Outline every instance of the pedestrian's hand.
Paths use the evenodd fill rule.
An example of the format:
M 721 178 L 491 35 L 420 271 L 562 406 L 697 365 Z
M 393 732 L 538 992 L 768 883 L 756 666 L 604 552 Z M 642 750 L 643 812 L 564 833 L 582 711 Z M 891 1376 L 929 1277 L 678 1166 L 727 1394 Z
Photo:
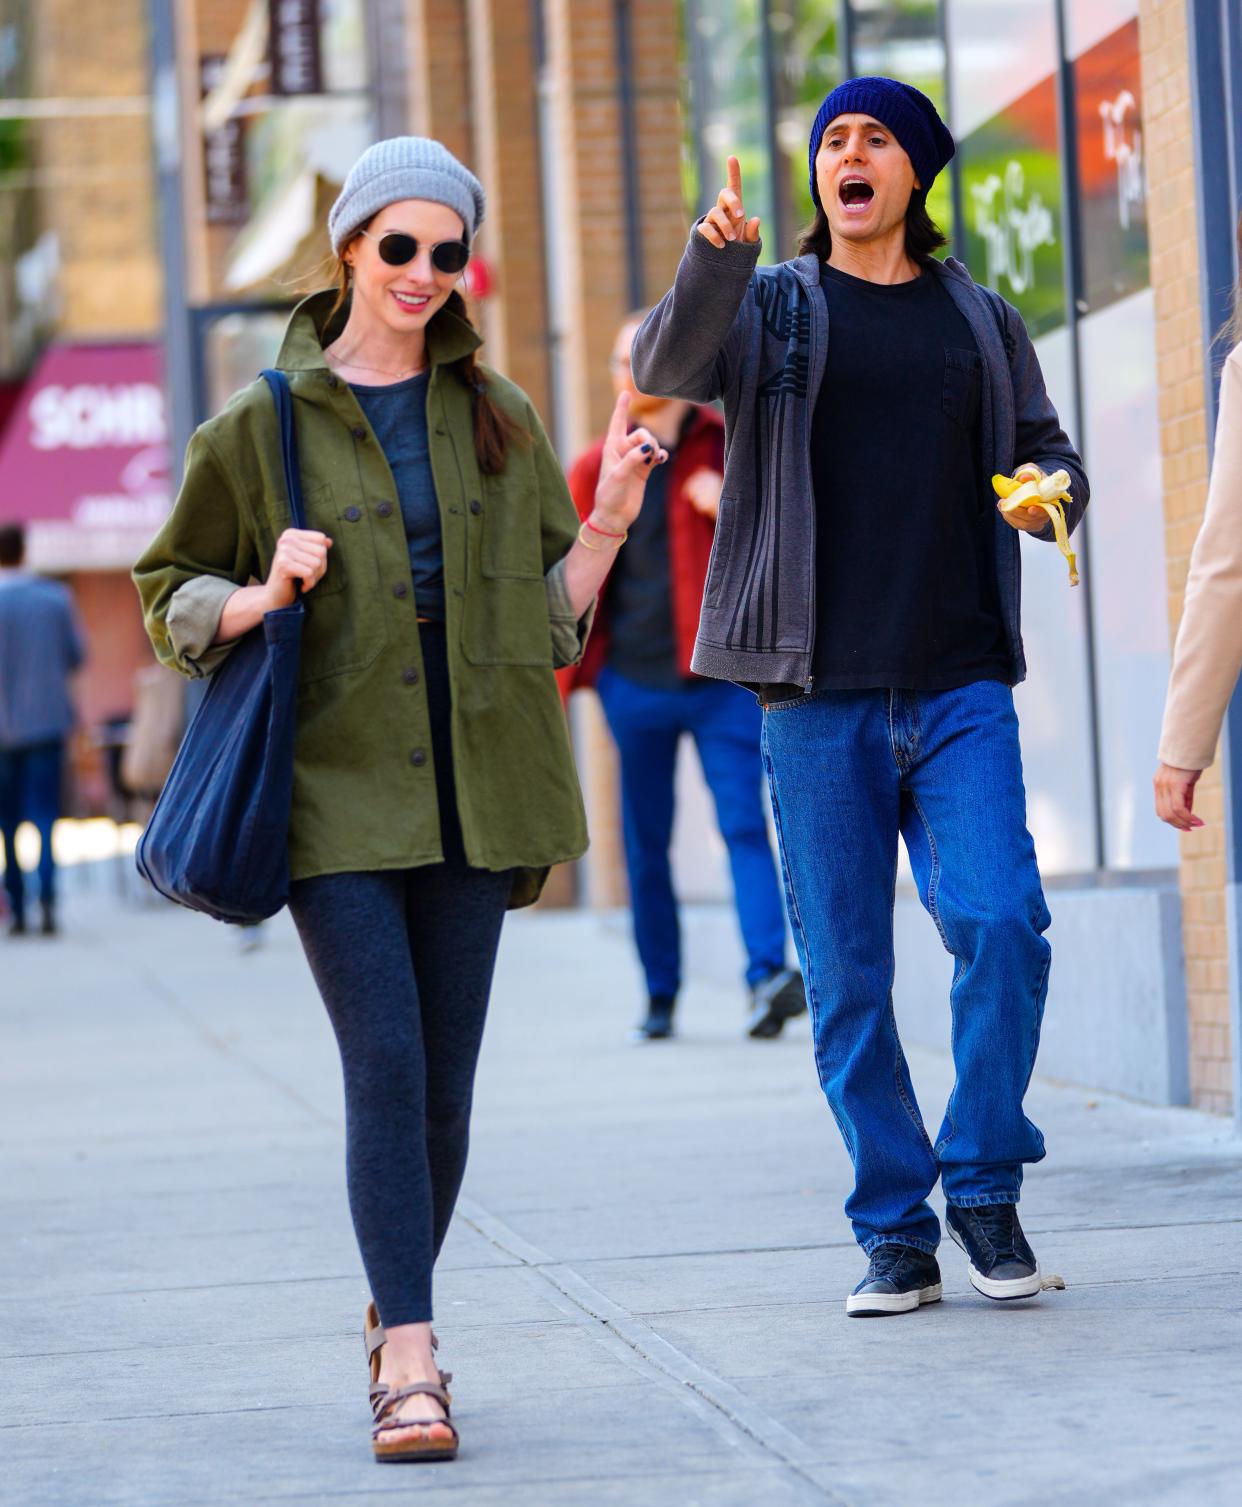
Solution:
M 760 217 L 747 219 L 743 203 L 740 165 L 736 157 L 730 156 L 727 161 L 727 183 L 718 196 L 716 203 L 698 226 L 698 233 L 711 244 L 719 249 L 729 242 L 757 243 L 760 238 Z
M 623 534 L 636 519 L 641 509 L 646 482 L 656 465 L 666 462 L 669 456 L 651 432 L 642 427 L 626 432 L 631 394 L 623 390 L 617 398 L 607 433 L 591 519 L 605 532 Z
M 714 521 L 718 518 L 720 498 L 723 486 L 723 475 L 712 467 L 704 466 L 698 468 L 689 476 L 684 484 L 684 491 L 695 510 L 704 516 Z
M 1160 762 L 1157 768 L 1154 783 L 1156 813 L 1161 820 L 1181 831 L 1189 831 L 1204 827 L 1204 821 L 1193 813 L 1194 791 L 1203 771 L 1176 768 Z
M 279 537 L 266 585 L 271 610 L 291 605 L 296 600 L 296 583 L 300 581 L 304 592 L 309 592 L 322 578 L 327 568 L 328 553 L 333 541 L 320 531 L 292 529 L 284 531 Z
M 1018 531 L 1040 533 L 1048 526 L 1049 518 L 1047 512 L 1041 507 L 1020 507 L 1006 512 L 998 502 L 998 508 L 1003 519 Z M 1017 468 L 1012 474 L 1014 481 L 1021 483 L 1040 480 L 1047 474 L 1035 463 L 1025 463 Z

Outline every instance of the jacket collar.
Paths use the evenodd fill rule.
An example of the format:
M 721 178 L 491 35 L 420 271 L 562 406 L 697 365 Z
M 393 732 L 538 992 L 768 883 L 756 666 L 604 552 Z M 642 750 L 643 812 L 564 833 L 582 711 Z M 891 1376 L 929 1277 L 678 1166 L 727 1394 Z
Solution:
M 329 317 L 336 295 L 334 288 L 311 293 L 296 306 L 289 320 L 276 364 L 279 369 L 288 372 L 310 371 L 325 369 L 324 342 L 336 337 L 343 326 L 347 305 L 329 325 Z M 483 340 L 468 322 L 447 308 L 442 308 L 427 325 L 428 352 L 432 366 L 455 362 L 478 348 Z

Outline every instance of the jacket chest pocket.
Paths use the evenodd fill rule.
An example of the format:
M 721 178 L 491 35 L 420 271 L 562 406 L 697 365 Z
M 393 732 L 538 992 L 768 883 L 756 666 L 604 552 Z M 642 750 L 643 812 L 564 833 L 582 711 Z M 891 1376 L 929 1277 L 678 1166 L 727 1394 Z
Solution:
M 331 676 L 363 668 L 373 662 L 387 645 L 388 631 L 379 585 L 374 539 L 366 508 L 337 499 L 330 483 L 308 488 L 304 500 L 307 526 L 327 534 L 332 539 L 325 576 L 305 597 L 306 610 L 300 682 L 304 686 Z
M 946 347 L 944 351 L 944 365 L 942 403 L 945 416 L 966 429 L 973 425 L 979 415 L 982 365 L 979 353 L 973 349 Z
M 515 483 L 507 474 L 502 477 L 482 477 L 481 496 L 466 503 L 468 511 L 479 515 L 482 528 L 481 565 L 483 575 L 492 579 L 542 580 L 544 575 L 538 493 L 533 476 L 525 487 Z

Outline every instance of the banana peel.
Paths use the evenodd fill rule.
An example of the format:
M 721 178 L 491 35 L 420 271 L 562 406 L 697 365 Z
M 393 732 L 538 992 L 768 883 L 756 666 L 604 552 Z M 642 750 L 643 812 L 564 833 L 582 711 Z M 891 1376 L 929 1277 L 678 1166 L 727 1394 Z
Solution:
M 1079 584 L 1076 556 L 1070 547 L 1068 530 L 1063 505 L 1071 500 L 1069 489 L 1070 477 L 1066 470 L 1059 470 L 1046 477 L 1021 481 L 999 474 L 992 477 L 993 488 L 1001 503 L 1001 511 L 1007 513 L 1022 507 L 1043 508 L 1052 522 L 1058 547 L 1068 563 L 1070 586 Z

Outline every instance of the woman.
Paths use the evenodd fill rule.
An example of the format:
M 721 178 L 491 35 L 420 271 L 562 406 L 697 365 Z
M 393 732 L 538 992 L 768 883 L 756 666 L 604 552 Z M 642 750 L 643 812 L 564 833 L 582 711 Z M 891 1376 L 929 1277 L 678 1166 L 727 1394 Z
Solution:
M 1173 660 L 1154 783 L 1157 815 L 1179 831 L 1190 831 L 1205 825 L 1193 810 L 1195 786 L 1213 759 L 1224 717 L 1242 665 L 1242 283 L 1235 292 L 1235 313 L 1225 332 L 1232 346 L 1222 371 L 1214 455 L 1205 515 L 1193 549 Z M 1238 241 L 1242 251 L 1242 219 L 1238 220 Z
M 479 181 L 438 142 L 404 137 L 373 145 L 354 166 L 328 218 L 339 288 L 308 297 L 293 313 L 277 364 L 291 380 L 308 528 L 288 528 L 276 420 L 265 383 L 251 383 L 193 437 L 177 506 L 134 572 L 158 656 L 193 677 L 208 673 L 267 612 L 292 602 L 298 580 L 307 593 L 290 840 L 291 911 L 338 1040 L 345 1076 L 349 1205 L 375 1302 L 367 1318 L 377 1459 L 454 1458 L 459 1441 L 432 1348 L 431 1277 L 465 1169 L 472 1084 L 504 911 L 536 900 L 550 866 L 586 849 L 584 814 L 553 670 L 580 657 L 597 592 L 640 506 L 647 474 L 667 456 L 643 428 L 626 434 L 626 402 L 617 402 L 594 512 L 581 526 L 553 451 L 525 394 L 475 359 L 479 341 L 455 288 L 485 209 Z

